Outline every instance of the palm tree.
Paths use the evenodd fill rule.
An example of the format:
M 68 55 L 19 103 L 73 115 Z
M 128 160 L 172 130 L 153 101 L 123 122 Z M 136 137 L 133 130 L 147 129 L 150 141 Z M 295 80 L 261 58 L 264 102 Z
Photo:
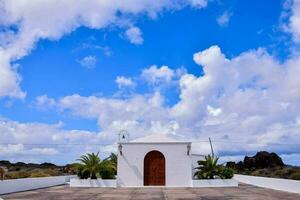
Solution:
M 96 154 L 92 153 L 88 153 L 84 155 L 83 155 L 78 159 L 82 164 L 82 169 L 81 173 L 83 174 L 88 172 L 90 174 L 90 178 L 93 179 L 97 179 L 97 172 L 98 174 L 101 168 L 101 159 L 99 157 L 99 152 Z
M 112 168 L 113 171 L 116 176 L 117 172 L 117 155 L 115 153 L 111 153 L 109 157 L 107 157 L 104 161 L 110 162 L 109 163 L 109 167 Z
M 195 168 L 195 169 L 199 170 L 193 175 L 196 176 L 200 179 L 214 179 L 214 178 L 217 174 L 218 176 L 220 171 L 220 167 L 217 163 L 219 158 L 214 156 L 208 155 L 206 157 L 205 155 L 205 160 L 199 160 L 198 163 L 199 167 Z
M 113 165 L 117 166 L 117 155 L 115 153 L 111 153 L 109 157 L 108 157 L 111 162 L 112 164 L 113 162 Z

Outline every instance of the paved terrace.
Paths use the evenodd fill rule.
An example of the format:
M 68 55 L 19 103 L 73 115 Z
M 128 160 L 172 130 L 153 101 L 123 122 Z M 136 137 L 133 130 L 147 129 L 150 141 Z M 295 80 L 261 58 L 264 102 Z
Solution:
M 31 199 L 38 200 L 36 199 L 51 200 L 69 200 L 74 199 L 78 200 L 80 199 L 89 200 L 91 199 L 96 200 L 101 199 L 117 200 L 130 199 L 143 200 L 166 199 L 170 200 L 175 199 L 186 199 L 193 200 L 191 199 L 204 200 L 227 200 L 232 199 L 237 200 L 241 199 L 254 200 L 300 200 L 300 195 L 262 188 L 257 187 L 250 185 L 241 184 L 238 188 L 163 188 L 159 187 L 155 188 L 119 188 L 115 189 L 109 188 L 71 188 L 68 186 L 60 186 L 37 190 L 17 193 L 0 196 L 3 200 L 13 199 L 20 200 Z

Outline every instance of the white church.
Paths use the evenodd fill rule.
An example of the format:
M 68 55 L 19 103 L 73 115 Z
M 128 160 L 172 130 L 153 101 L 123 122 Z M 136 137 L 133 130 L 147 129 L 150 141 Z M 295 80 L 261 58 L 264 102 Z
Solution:
M 193 175 L 193 157 L 191 153 L 191 142 L 177 141 L 162 134 L 156 134 L 130 141 L 121 140 L 118 145 L 118 154 L 117 187 L 130 187 L 153 186 L 187 187 L 191 187 Z
M 128 133 L 122 133 L 119 140 L 118 147 L 117 175 L 116 179 L 82 179 L 74 178 L 70 180 L 70 187 L 142 187 L 154 186 L 165 187 L 238 187 L 238 182 L 233 179 L 193 179 L 194 170 L 197 165 L 197 161 L 203 159 L 204 155 L 192 154 L 192 143 L 188 141 L 179 141 L 167 136 L 163 134 L 155 134 L 129 141 Z

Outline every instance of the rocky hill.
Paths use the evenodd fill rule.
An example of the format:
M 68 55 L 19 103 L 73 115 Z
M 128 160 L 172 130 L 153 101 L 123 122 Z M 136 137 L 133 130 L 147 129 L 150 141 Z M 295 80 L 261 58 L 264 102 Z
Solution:
M 236 163 L 234 162 L 227 162 L 226 166 L 230 167 L 234 169 L 236 173 L 240 174 L 258 176 L 270 177 L 279 178 L 284 178 L 289 179 L 300 180 L 300 167 L 285 165 L 280 157 L 275 153 L 271 153 L 264 151 L 260 151 L 262 152 L 258 152 L 255 156 L 251 157 L 245 156 L 244 160 Z
M 50 163 L 34 164 L 36 163 L 22 163 L 24 162 L 10 163 L 12 162 L 2 160 L 1 162 L 0 160 L 0 166 L 8 169 L 8 171 L 5 178 L 8 179 L 24 178 L 35 177 L 59 176 L 64 175 L 75 174 L 75 170 L 76 171 L 72 165 L 58 166 L 54 164 Z

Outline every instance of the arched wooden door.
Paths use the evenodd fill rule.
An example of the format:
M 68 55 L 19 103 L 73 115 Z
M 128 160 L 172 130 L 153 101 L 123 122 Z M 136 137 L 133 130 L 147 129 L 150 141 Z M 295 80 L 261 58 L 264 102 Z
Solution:
M 151 151 L 147 153 L 144 159 L 144 185 L 147 186 L 153 185 L 154 186 L 161 186 L 165 185 L 165 158 L 163 154 L 161 152 L 157 151 Z

